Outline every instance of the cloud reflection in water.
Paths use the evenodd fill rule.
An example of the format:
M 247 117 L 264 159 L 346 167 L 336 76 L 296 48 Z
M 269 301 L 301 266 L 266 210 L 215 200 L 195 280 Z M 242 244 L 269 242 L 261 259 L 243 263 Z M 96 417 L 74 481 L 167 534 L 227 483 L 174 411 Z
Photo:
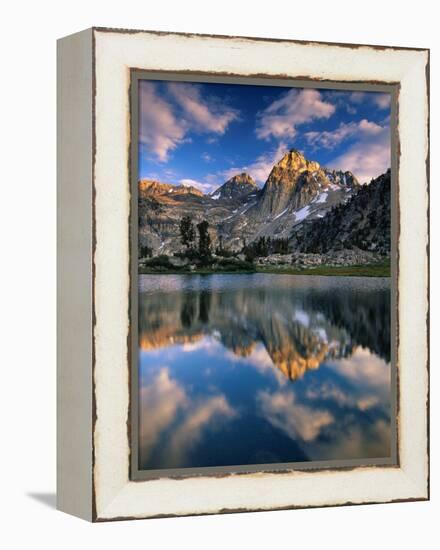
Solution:
M 296 461 L 386 457 L 390 455 L 390 292 L 388 279 L 306 278 L 260 275 L 240 276 L 222 276 L 201 277 L 165 276 L 167 288 L 161 288 L 161 276 L 141 278 L 140 311 L 140 467 L 146 469 L 213 466 Z

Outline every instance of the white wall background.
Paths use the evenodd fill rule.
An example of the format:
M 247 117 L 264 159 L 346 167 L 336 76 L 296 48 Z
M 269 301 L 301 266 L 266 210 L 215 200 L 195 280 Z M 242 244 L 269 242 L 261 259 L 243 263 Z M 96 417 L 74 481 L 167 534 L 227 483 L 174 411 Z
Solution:
M 440 202 L 438 162 L 439 34 L 435 3 L 429 0 L 413 2 L 389 1 L 319 0 L 303 2 L 276 0 L 261 3 L 256 0 L 165 0 L 154 2 L 129 0 L 17 1 L 2 5 L 0 111 L 0 239 L 1 377 L 0 416 L 1 420 L 0 483 L 0 544 L 5 548 L 66 548 L 91 547 L 224 549 L 290 548 L 363 549 L 436 547 L 438 543 L 439 488 L 439 385 L 437 341 L 439 329 L 438 254 L 437 236 L 439 232 Z M 431 377 L 432 409 L 431 465 L 432 502 L 157 520 L 91 525 L 55 511 L 55 179 L 56 157 L 55 120 L 56 97 L 55 62 L 55 39 L 93 25 L 115 27 L 408 46 L 431 48 L 431 139 L 432 337 Z

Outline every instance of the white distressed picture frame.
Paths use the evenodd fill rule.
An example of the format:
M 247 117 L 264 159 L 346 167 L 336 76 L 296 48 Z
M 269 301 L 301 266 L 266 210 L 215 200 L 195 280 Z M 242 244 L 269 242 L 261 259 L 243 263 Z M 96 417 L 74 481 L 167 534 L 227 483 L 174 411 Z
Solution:
M 429 403 L 428 339 L 428 245 L 429 100 L 428 91 L 429 50 L 298 42 L 294 41 L 114 30 L 96 27 L 58 41 L 58 498 L 58 509 L 94 521 L 369 503 L 429 499 L 428 407 Z M 200 475 L 183 479 L 164 478 L 140 481 L 130 481 L 129 383 L 130 379 L 130 103 L 130 71 L 134 68 L 142 70 L 273 78 L 312 79 L 319 81 L 398 83 L 399 87 L 398 103 L 398 286 L 398 466 L 375 466 L 330 470 L 241 473 L 218 476 Z

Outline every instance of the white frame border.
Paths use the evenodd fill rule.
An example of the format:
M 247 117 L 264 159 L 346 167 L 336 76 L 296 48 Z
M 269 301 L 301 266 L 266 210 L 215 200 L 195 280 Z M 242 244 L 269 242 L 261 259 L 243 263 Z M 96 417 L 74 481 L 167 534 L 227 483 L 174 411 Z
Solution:
M 430 53 L 426 50 L 399 49 L 224 37 L 94 29 L 94 189 L 95 193 L 94 218 L 94 392 L 95 418 L 93 434 L 94 464 L 93 478 L 94 520 L 103 520 L 291 508 L 422 499 L 429 499 L 428 426 L 427 410 L 429 382 L 427 365 L 428 267 L 428 97 L 427 71 Z M 130 131 L 129 110 L 130 68 L 176 72 L 204 72 L 253 76 L 265 76 L 345 81 L 372 81 L 400 83 L 398 128 L 400 143 L 399 172 L 399 339 L 398 354 L 399 376 L 399 467 L 361 467 L 348 470 L 278 473 L 233 474 L 221 477 L 194 477 L 178 480 L 168 478 L 144 481 L 129 481 L 129 432 L 127 426 L 129 411 L 129 233 L 130 197 L 129 152 Z

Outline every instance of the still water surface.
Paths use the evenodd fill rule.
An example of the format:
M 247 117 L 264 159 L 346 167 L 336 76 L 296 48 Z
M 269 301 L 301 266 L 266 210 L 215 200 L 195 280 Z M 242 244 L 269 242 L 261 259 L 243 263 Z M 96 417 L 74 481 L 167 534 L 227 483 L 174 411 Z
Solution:
M 386 458 L 390 456 L 390 278 L 319 277 L 259 274 L 241 275 L 140 275 L 139 287 L 139 469 L 154 469 L 261 464 L 318 460 Z

